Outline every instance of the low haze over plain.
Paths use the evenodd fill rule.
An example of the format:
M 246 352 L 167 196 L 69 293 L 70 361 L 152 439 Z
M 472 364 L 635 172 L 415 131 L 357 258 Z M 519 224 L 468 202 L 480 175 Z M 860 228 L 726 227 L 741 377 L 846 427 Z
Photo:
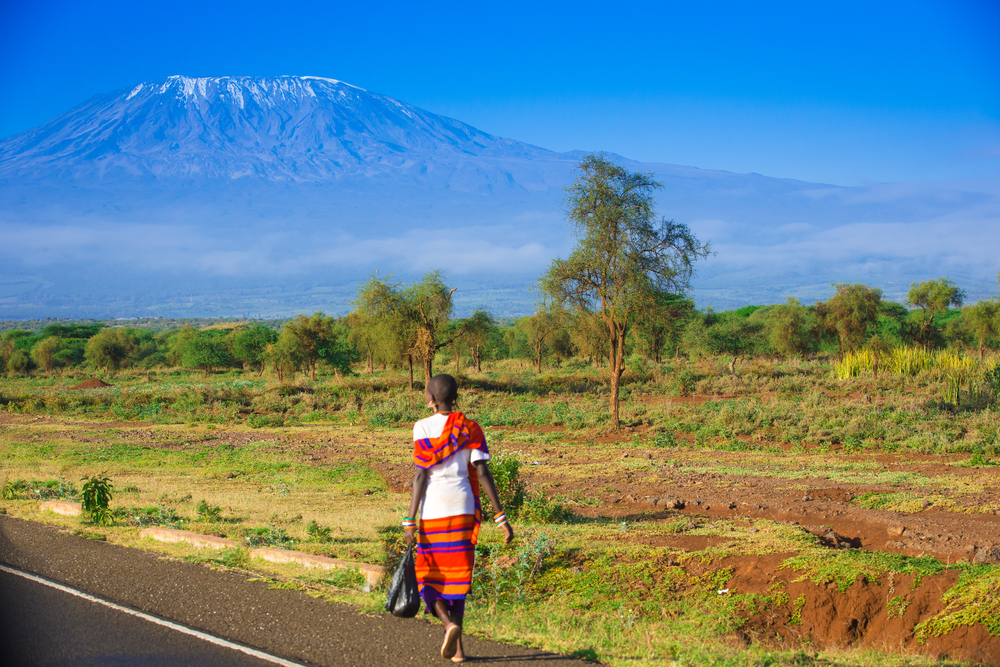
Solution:
M 40 125 L 94 95 L 177 74 L 192 76 L 304 74 L 336 78 L 469 123 L 489 133 L 532 143 L 555 151 L 606 150 L 643 162 L 659 162 L 847 185 L 891 181 L 995 180 L 1000 174 L 1000 3 L 987 1 L 802 3 L 574 3 L 270 3 L 14 1 L 0 4 L 0 138 Z

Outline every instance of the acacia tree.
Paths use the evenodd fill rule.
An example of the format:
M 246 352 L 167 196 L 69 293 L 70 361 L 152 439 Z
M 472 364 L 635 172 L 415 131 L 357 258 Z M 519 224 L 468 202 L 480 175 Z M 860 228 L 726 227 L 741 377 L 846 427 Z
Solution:
M 283 333 L 287 331 L 298 339 L 305 364 L 310 370 L 312 382 L 316 380 L 316 370 L 317 364 L 324 356 L 324 350 L 337 346 L 338 333 L 335 329 L 335 320 L 321 312 L 316 312 L 310 317 L 300 314 L 283 326 Z
M 771 345 L 775 351 L 784 356 L 803 356 L 815 347 L 817 334 L 814 327 L 815 322 L 810 320 L 811 313 L 807 307 L 801 305 L 797 299 L 789 297 L 785 304 L 774 306 L 768 314 L 768 320 L 766 324 Z
M 104 329 L 88 340 L 85 351 L 85 358 L 94 367 L 117 371 L 128 363 L 130 355 L 135 352 L 136 346 L 133 339 L 125 329 Z
M 637 318 L 635 331 L 647 356 L 657 363 L 661 362 L 664 348 L 671 342 L 676 342 L 678 335 L 678 323 L 684 317 L 690 315 L 694 308 L 694 302 L 678 294 L 664 292 L 653 295 L 648 308 L 643 309 Z
M 701 244 L 686 225 L 665 219 L 655 220 L 653 192 L 661 186 L 650 174 L 628 171 L 601 153 L 586 156 L 578 166 L 579 176 L 568 189 L 565 201 L 568 217 L 579 240 L 568 259 L 556 259 L 541 280 L 542 289 L 558 304 L 569 302 L 577 308 L 597 313 L 606 327 L 609 353 L 610 407 L 615 428 L 620 425 L 619 412 L 620 381 L 623 373 L 626 336 L 640 312 L 664 292 L 683 293 L 689 290 L 694 261 L 709 255 L 709 245 Z
M 36 365 L 45 369 L 46 372 L 51 372 L 57 363 L 58 359 L 57 355 L 62 346 L 62 340 L 55 336 L 49 336 L 34 344 L 31 348 L 30 355 Z
M 518 323 L 518 327 L 523 331 L 528 345 L 530 346 L 537 374 L 542 372 L 542 359 L 546 350 L 557 333 L 564 325 L 563 311 L 557 307 L 550 307 L 544 303 L 536 307 L 536 312 L 532 315 L 521 319 Z
M 986 338 L 992 338 L 1000 335 L 1000 302 L 993 300 L 983 300 L 965 309 L 965 318 L 974 335 L 978 338 L 979 360 L 983 361 Z
M 597 368 L 601 368 L 603 362 L 608 356 L 606 327 L 599 317 L 590 311 L 579 310 L 573 317 L 570 330 L 571 342 L 580 355 L 587 357 Z
M 268 344 L 273 344 L 278 338 L 277 332 L 260 324 L 255 324 L 249 327 L 238 330 L 230 334 L 230 341 L 233 357 L 243 364 L 244 368 L 257 367 L 261 376 L 264 371 Z
M 273 367 L 279 381 L 284 381 L 286 374 L 293 376 L 306 362 L 306 355 L 299 337 L 285 326 L 276 341 L 267 345 L 264 357 L 265 363 Z
M 875 324 L 878 318 L 882 294 L 881 289 L 868 287 L 862 284 L 834 284 L 836 294 L 827 301 L 817 305 L 817 313 L 827 331 L 837 336 L 839 353 L 843 355 L 859 348 L 864 344 L 869 327 Z
M 452 297 L 457 288 L 448 289 L 439 270 L 427 273 L 420 282 L 408 287 L 372 276 L 368 282 L 360 288 L 355 304 L 364 315 L 380 319 L 393 334 L 386 342 L 407 357 L 410 370 L 410 384 L 412 389 L 413 365 L 414 358 L 422 363 L 426 384 L 433 375 L 433 363 L 436 353 L 454 342 L 468 331 L 468 325 L 460 326 L 457 331 L 448 331 L 447 326 L 453 310 Z
M 452 296 L 457 288 L 447 289 L 439 270 L 435 270 L 427 274 L 421 281 L 407 290 L 405 296 L 410 308 L 414 308 L 418 315 L 416 337 L 412 348 L 416 358 L 422 361 L 426 386 L 433 375 L 433 363 L 436 353 L 455 342 L 468 331 L 468 323 L 464 324 L 456 331 L 448 331 L 447 326 L 453 309 Z
M 467 330 L 465 338 L 466 344 L 475 364 L 477 372 L 481 372 L 481 364 L 484 352 L 488 346 L 497 329 L 495 321 L 489 312 L 484 309 L 478 309 L 466 321 Z
M 369 316 L 359 311 L 355 311 L 348 314 L 344 320 L 345 325 L 349 328 L 348 340 L 364 358 L 366 363 L 366 373 L 374 374 L 375 360 L 381 349 L 381 322 L 378 318 Z
M 416 339 L 419 313 L 408 300 L 402 285 L 382 278 L 376 274 L 360 287 L 355 302 L 357 319 L 353 320 L 357 327 L 355 345 L 364 353 L 370 350 L 369 369 L 373 373 L 376 358 L 392 361 L 399 361 L 405 358 L 409 373 L 409 387 L 413 388 L 413 350 Z
M 741 357 L 746 357 L 759 352 L 766 345 L 766 339 L 763 334 L 764 324 L 742 315 L 734 313 L 717 314 L 709 311 L 707 314 L 695 317 L 689 324 L 684 334 L 685 344 L 688 349 L 716 356 L 729 357 L 728 366 L 731 374 L 736 374 L 736 364 Z
M 950 306 L 961 307 L 965 297 L 965 292 L 956 286 L 953 282 L 946 278 L 941 278 L 920 283 L 912 283 L 907 296 L 907 304 L 921 309 L 921 314 L 919 326 L 918 339 L 926 349 L 930 344 L 931 338 L 936 331 L 933 324 L 934 315 L 947 311 Z

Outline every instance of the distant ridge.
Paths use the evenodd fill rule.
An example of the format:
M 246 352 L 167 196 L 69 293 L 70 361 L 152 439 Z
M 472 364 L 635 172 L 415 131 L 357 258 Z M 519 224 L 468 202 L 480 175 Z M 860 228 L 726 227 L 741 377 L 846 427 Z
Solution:
M 456 286 L 460 313 L 484 305 L 503 317 L 531 312 L 535 300 L 527 287 L 555 256 L 565 255 L 573 241 L 563 215 L 562 198 L 583 152 L 558 153 L 484 132 L 467 124 L 337 80 L 319 77 L 173 77 L 95 96 L 44 125 L 0 141 L 0 319 L 39 317 L 233 316 L 272 317 L 313 311 L 347 312 L 358 282 L 376 270 L 406 281 L 439 267 Z M 697 305 L 721 308 L 783 301 L 790 295 L 809 303 L 829 296 L 832 282 L 866 282 L 899 299 L 911 281 L 947 275 L 976 298 L 994 293 L 1000 235 L 1000 187 L 910 184 L 844 187 L 663 164 L 644 164 L 619 158 L 629 169 L 653 172 L 665 187 L 656 198 L 661 215 L 687 223 L 719 252 L 700 266 L 694 282 Z

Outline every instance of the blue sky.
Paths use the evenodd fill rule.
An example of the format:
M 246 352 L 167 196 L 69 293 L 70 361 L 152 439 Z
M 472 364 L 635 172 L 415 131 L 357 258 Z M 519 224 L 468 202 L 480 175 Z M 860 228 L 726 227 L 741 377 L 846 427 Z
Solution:
M 751 3 L 745 2 L 522 3 L 196 2 L 147 3 L 2 0 L 0 14 L 0 137 L 40 125 L 93 95 L 176 74 L 196 76 L 306 74 L 333 77 L 466 121 L 488 132 L 559 150 L 608 150 L 634 159 L 843 184 L 895 181 L 997 180 L 1000 176 L 1000 3 L 969 0 L 938 2 Z

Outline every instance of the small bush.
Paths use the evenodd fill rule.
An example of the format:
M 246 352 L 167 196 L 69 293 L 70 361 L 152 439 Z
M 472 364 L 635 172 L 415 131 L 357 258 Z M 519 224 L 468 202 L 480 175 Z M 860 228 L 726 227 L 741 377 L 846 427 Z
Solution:
M 517 455 L 497 449 L 492 454 L 489 466 L 497 488 L 499 499 L 508 517 L 513 518 L 519 514 L 526 498 L 526 486 L 520 475 L 520 460 Z M 481 493 L 484 517 L 491 518 L 496 511 L 491 504 L 485 493 Z
M 82 488 L 82 503 L 84 511 L 88 513 L 92 522 L 101 525 L 110 523 L 112 518 L 109 508 L 109 504 L 112 499 L 113 486 L 107 476 L 94 475 L 94 476 L 82 478 L 85 482 Z
M 673 385 L 674 392 L 679 396 L 688 396 L 694 393 L 698 382 L 701 379 L 698 374 L 686 369 L 679 370 L 674 378 Z
M 325 542 L 330 540 L 332 528 L 323 526 L 312 520 L 307 527 L 307 533 L 312 540 L 319 542 Z
M 221 520 L 221 507 L 211 505 L 203 498 L 196 507 L 196 511 L 201 518 L 207 521 L 216 522 Z
M 19 480 L 5 483 L 2 493 L 3 500 L 17 500 L 21 499 L 30 500 L 76 500 L 78 496 L 75 487 L 70 483 L 64 480 Z
M 248 546 L 253 548 L 266 547 L 275 547 L 284 549 L 288 549 L 297 543 L 296 539 L 286 534 L 285 529 L 272 526 L 252 529 L 247 529 L 244 534 L 244 540 Z
M 521 511 L 521 518 L 529 522 L 550 524 L 569 523 L 573 516 L 570 510 L 560 502 L 549 499 L 542 494 L 530 496 Z
M 283 416 L 279 415 L 268 415 L 252 414 L 248 419 L 248 425 L 252 428 L 279 427 L 284 426 L 285 420 Z
M 656 433 L 654 437 L 654 446 L 662 448 L 673 447 L 677 447 L 679 444 L 672 432 L 668 431 L 662 431 Z
M 179 515 L 171 508 L 160 505 L 153 507 L 138 507 L 116 508 L 113 513 L 114 519 L 124 521 L 132 525 L 140 527 L 161 527 L 182 528 L 187 520 Z

